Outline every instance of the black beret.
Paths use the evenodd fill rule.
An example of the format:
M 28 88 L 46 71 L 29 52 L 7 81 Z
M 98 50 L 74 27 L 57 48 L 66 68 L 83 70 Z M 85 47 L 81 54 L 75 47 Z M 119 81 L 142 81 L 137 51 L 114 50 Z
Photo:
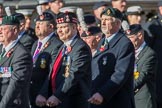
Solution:
M 122 20 L 123 16 L 122 14 L 118 9 L 110 7 L 108 7 L 104 10 L 103 10 L 100 16 L 105 15 L 114 17 L 119 19 Z
M 108 6 L 108 4 L 106 2 L 102 1 L 95 3 L 93 7 L 93 10 L 95 10 L 102 6 Z
M 23 14 L 19 13 L 15 13 L 11 15 L 14 16 L 20 21 L 23 20 L 25 20 L 25 16 Z
M 94 15 L 90 14 L 86 14 L 85 16 L 84 14 L 84 20 L 87 25 L 89 25 L 97 22 L 96 21 L 96 20 Z
M 0 25 L 19 25 L 20 23 L 17 17 L 13 16 L 4 16 L 2 19 L 2 24 Z
M 48 12 L 43 12 L 43 14 L 38 16 L 39 17 L 35 20 L 38 21 L 49 21 L 53 23 L 54 25 L 56 23 L 55 20 L 54 16 L 50 13 Z
M 140 24 L 133 24 L 132 26 L 131 24 L 129 30 L 126 31 L 127 36 L 128 35 L 132 35 L 137 34 L 140 30 L 141 32 L 142 28 Z
M 94 26 L 88 28 L 88 32 L 87 33 L 85 32 L 82 33 L 81 37 L 94 36 L 99 33 L 101 32 L 101 31 L 100 27 Z
M 57 24 L 64 23 L 73 23 L 77 24 L 78 22 L 78 20 L 76 14 L 71 12 L 66 11 L 65 13 L 61 13 L 57 16 L 56 21 Z

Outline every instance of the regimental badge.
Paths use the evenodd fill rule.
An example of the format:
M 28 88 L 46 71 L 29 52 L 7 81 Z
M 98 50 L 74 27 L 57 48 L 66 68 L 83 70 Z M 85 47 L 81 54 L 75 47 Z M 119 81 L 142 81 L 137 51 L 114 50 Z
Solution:
M 44 15 L 40 15 L 40 20 L 43 20 L 44 19 Z
M 40 67 L 43 69 L 47 68 L 46 67 L 46 60 L 43 56 L 41 59 L 41 62 Z
M 70 19 L 68 15 L 66 15 L 66 20 L 65 18 L 66 22 L 70 22 Z
M 110 15 L 111 13 L 111 11 L 109 10 L 107 10 L 107 14 Z
M 135 80 L 138 79 L 140 74 L 137 69 L 137 64 L 135 64 L 134 69 L 134 78 Z
M 107 56 L 103 58 L 103 65 L 106 65 L 107 63 Z

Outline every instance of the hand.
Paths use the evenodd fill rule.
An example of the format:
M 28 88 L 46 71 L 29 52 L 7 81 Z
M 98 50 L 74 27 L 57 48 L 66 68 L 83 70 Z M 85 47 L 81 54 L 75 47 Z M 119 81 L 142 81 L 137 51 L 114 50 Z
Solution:
M 46 98 L 44 96 L 40 95 L 39 94 L 36 98 L 36 101 L 35 102 L 37 106 L 42 107 L 46 105 Z
M 92 97 L 88 99 L 88 102 L 92 103 L 90 104 L 94 104 L 98 105 L 102 103 L 103 102 L 103 98 L 99 93 L 95 93 L 95 95 L 94 93 Z
M 62 102 L 58 99 L 58 98 L 53 95 L 49 97 L 46 103 L 47 106 L 52 107 L 56 106 L 60 103 Z

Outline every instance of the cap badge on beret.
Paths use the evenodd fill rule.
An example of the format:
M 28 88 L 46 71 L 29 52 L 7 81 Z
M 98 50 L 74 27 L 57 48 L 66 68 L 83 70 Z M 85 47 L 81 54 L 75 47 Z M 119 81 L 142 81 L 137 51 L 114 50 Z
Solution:
M 107 14 L 110 15 L 111 13 L 111 11 L 109 10 L 107 10 Z
M 65 18 L 66 22 L 70 22 L 69 16 L 67 14 L 66 16 L 66 20 Z
M 42 20 L 46 17 L 44 15 L 40 15 L 40 20 Z

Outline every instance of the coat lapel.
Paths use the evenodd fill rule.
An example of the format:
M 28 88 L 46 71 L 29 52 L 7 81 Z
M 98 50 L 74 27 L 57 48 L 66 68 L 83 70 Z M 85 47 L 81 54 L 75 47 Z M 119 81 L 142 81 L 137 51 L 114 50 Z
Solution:
M 1 58 L 0 62 L 0 66 L 4 64 L 8 59 L 12 58 L 13 54 L 13 53 L 17 47 L 18 46 L 18 42 L 5 56 Z M 8 53 L 12 54 L 8 57 Z
M 51 37 L 45 44 L 42 49 L 39 53 L 37 57 L 33 60 L 33 62 L 34 64 L 37 60 L 39 56 L 42 52 L 47 51 L 49 46 L 51 42 L 54 38 L 54 36 L 51 36 Z M 35 49 L 32 54 L 33 56 L 34 54 L 34 53 L 37 47 L 37 43 L 34 47 L 36 47 L 33 49 Z M 38 41 L 37 42 L 38 44 Z
M 103 38 L 99 44 L 99 47 L 97 49 L 97 53 L 95 54 L 93 58 L 97 57 L 97 56 L 111 48 L 115 46 L 115 44 L 119 41 L 117 40 L 121 40 L 120 39 L 123 35 L 123 34 L 119 32 L 119 33 L 116 34 L 116 36 L 114 36 L 112 40 L 109 42 L 104 51 L 101 52 L 100 49 L 103 44 L 104 44 L 105 38 Z
M 141 52 L 140 52 L 135 61 L 135 62 L 137 65 L 140 60 L 140 58 L 142 58 L 145 52 L 146 52 L 148 48 L 147 44 Z

